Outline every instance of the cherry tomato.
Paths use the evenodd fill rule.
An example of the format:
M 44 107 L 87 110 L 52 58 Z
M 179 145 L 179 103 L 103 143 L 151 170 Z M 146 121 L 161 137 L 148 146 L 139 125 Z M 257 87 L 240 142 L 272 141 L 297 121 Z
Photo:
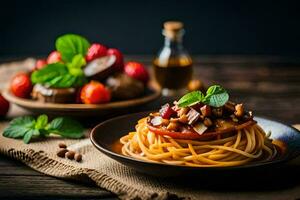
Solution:
M 149 78 L 149 74 L 147 70 L 143 64 L 138 62 L 129 62 L 125 64 L 125 66 L 124 70 L 127 75 L 133 78 L 142 81 L 145 85 L 148 82 Z
M 113 66 L 116 69 L 120 71 L 123 71 L 124 67 L 124 61 L 123 54 L 117 49 L 113 48 L 109 48 L 107 51 L 107 55 L 112 55 L 116 56 L 116 60 Z
M 105 103 L 109 102 L 111 98 L 110 91 L 107 89 L 105 87 L 102 83 L 95 81 L 91 81 L 91 82 L 87 84 L 84 86 L 83 87 L 80 94 L 80 98 L 83 103 L 88 104 L 96 104 Z
M 10 87 L 11 92 L 16 96 L 22 98 L 27 98 L 29 97 L 32 90 L 32 84 L 29 76 L 25 73 L 21 72 L 14 76 L 11 82 Z
M 39 59 L 36 61 L 35 70 L 39 70 L 43 68 L 43 67 L 47 65 L 47 61 L 44 59 Z
M 106 56 L 107 52 L 107 47 L 101 44 L 95 43 L 90 46 L 86 55 L 86 61 L 89 62 L 97 58 L 99 58 L 105 56 Z
M 58 62 L 61 62 L 62 61 L 61 56 L 61 54 L 57 51 L 52 51 L 49 55 L 47 59 L 47 63 L 50 64 Z
M 10 105 L 8 101 L 0 94 L 0 117 L 1 117 L 5 116 L 8 112 Z

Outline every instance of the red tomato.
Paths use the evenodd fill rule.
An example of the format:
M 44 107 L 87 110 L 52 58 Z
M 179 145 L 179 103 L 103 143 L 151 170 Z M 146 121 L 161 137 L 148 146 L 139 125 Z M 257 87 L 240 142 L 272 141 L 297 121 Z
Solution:
M 202 134 L 201 135 L 192 130 L 187 130 L 183 132 L 168 131 L 168 130 L 160 128 L 155 127 L 149 124 L 147 126 L 150 131 L 156 134 L 161 135 L 165 135 L 170 137 L 174 139 L 183 139 L 190 140 L 205 139 L 209 139 L 225 133 L 231 132 L 245 128 L 254 124 L 257 123 L 256 121 L 252 120 L 245 122 L 236 126 L 230 127 L 225 129 L 208 132 L 205 132 Z
M 189 139 L 194 140 L 192 139 L 197 139 L 202 138 L 200 137 L 202 136 L 195 132 L 191 132 L 185 131 L 187 132 L 181 132 L 169 131 L 165 129 L 159 128 L 157 128 L 148 124 L 148 129 L 152 132 L 159 135 L 164 135 L 172 137 L 170 138 L 179 139 Z
M 25 73 L 21 72 L 14 76 L 11 82 L 10 87 L 11 92 L 16 96 L 22 98 L 27 98 L 29 97 L 32 90 L 32 84 L 29 76 Z
M 109 48 L 107 51 L 107 55 L 112 55 L 116 56 L 116 60 L 114 65 L 112 66 L 115 67 L 117 70 L 122 71 L 123 71 L 124 67 L 124 61 L 123 54 L 117 49 L 113 48 Z
M 5 116 L 8 112 L 10 105 L 8 101 L 0 94 L 0 117 L 1 117 Z
M 44 59 L 39 59 L 36 61 L 35 70 L 39 70 L 42 69 L 46 64 L 47 66 L 47 61 Z
M 61 54 L 57 51 L 52 51 L 49 55 L 47 59 L 47 63 L 50 64 L 60 62 L 62 61 L 61 56 Z
M 80 98 L 83 103 L 88 104 L 96 104 L 105 103 L 109 102 L 111 98 L 110 91 L 106 89 L 104 85 L 102 83 L 95 81 L 91 81 L 91 82 L 83 86 L 83 87 L 80 94 Z
M 138 62 L 129 62 L 125 64 L 125 66 L 124 70 L 127 75 L 133 78 L 141 81 L 146 84 L 148 82 L 149 78 L 149 74 L 147 70 L 143 64 Z
M 86 61 L 89 62 L 97 58 L 99 58 L 105 56 L 106 56 L 107 52 L 107 47 L 101 44 L 95 43 L 90 46 L 86 55 Z

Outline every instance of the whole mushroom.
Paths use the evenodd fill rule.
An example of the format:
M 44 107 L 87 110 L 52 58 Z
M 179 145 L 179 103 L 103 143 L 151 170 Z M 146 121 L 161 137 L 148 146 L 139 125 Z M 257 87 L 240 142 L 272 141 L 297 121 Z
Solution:
M 132 78 L 127 75 L 123 73 L 117 73 L 107 79 L 106 84 L 107 86 L 110 90 L 113 98 L 122 100 L 134 98 L 140 96 L 144 91 L 144 85 L 142 82 Z

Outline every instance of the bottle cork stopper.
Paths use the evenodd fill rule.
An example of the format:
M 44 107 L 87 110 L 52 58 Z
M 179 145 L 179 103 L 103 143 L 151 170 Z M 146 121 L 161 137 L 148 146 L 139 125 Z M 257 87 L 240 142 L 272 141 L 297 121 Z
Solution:
M 182 22 L 178 21 L 168 21 L 164 23 L 164 29 L 168 31 L 178 31 L 182 29 L 183 29 L 184 24 Z
M 169 38 L 173 40 L 175 40 L 179 38 L 180 38 L 180 34 L 178 33 L 182 33 L 183 29 L 183 23 L 179 21 L 168 21 L 164 23 L 164 27 L 163 34 L 164 35 Z

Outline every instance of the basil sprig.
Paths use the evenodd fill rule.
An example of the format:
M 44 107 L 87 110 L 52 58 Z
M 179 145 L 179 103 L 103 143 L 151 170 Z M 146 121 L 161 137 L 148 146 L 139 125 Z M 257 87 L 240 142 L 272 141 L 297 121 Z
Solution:
M 83 37 L 78 35 L 72 34 L 67 34 L 60 37 L 56 40 L 56 49 L 60 52 L 62 59 L 63 63 L 59 62 L 51 64 L 49 64 L 41 69 L 32 73 L 31 80 L 34 84 L 39 83 L 45 85 L 49 87 L 64 88 L 73 87 L 77 87 L 81 86 L 87 82 L 87 80 L 82 69 L 86 64 L 85 56 L 90 45 L 90 43 Z
M 229 99 L 229 95 L 226 90 L 219 85 L 214 85 L 210 87 L 209 87 L 205 95 L 200 91 L 194 91 L 187 94 L 182 97 L 178 102 L 178 106 L 181 107 L 186 107 L 194 105 L 200 102 L 213 107 L 220 107 L 224 105 L 228 100 Z
M 67 67 L 67 66 L 61 63 L 52 63 L 54 64 L 50 64 L 43 68 L 37 71 L 33 72 L 31 76 L 31 80 L 33 84 L 39 83 L 48 86 L 46 87 L 64 88 L 71 87 L 75 87 L 83 85 L 86 81 L 86 78 L 80 68 Z
M 73 59 L 76 55 L 82 55 L 83 57 L 86 55 L 87 51 L 90 46 L 90 44 L 87 39 L 79 35 L 71 34 L 67 34 L 57 38 L 56 43 L 56 49 L 61 53 L 62 59 L 65 63 L 71 63 Z
M 3 131 L 3 136 L 11 138 L 23 138 L 24 143 L 29 143 L 33 137 L 34 138 L 45 137 L 51 134 L 56 134 L 68 138 L 80 138 L 83 136 L 84 130 L 81 124 L 78 122 L 69 118 L 62 117 L 56 118 L 49 122 L 47 115 L 41 115 L 36 119 L 30 116 L 19 117 L 12 120 L 7 128 Z

